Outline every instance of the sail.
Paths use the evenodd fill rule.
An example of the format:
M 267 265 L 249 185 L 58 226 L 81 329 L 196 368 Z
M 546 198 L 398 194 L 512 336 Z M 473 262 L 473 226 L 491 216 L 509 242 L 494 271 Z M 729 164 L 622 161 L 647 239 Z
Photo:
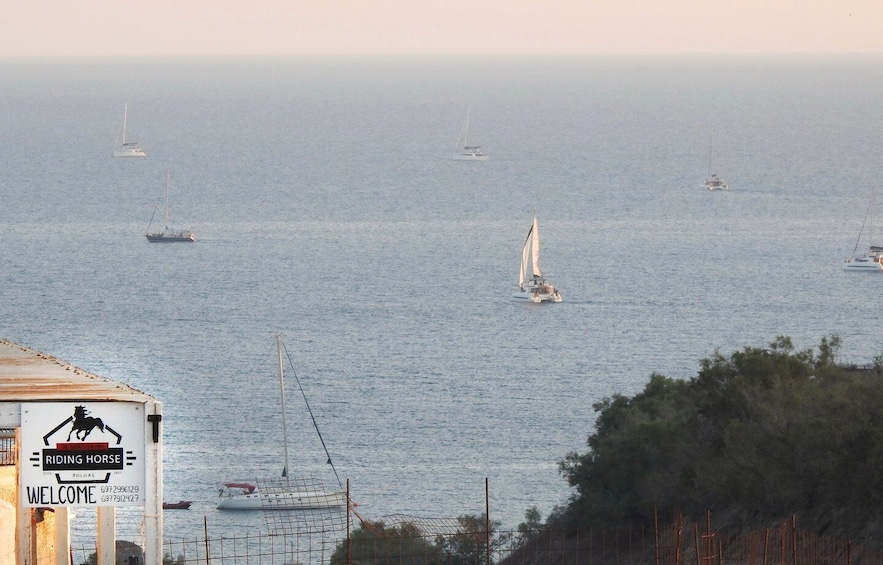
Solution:
M 536 277 L 541 277 L 542 274 L 539 268 L 539 240 L 537 220 L 535 215 L 531 229 L 532 233 L 531 252 L 532 274 Z
M 520 268 L 519 273 L 519 287 L 524 290 L 524 285 L 527 274 L 529 261 L 531 260 L 531 253 L 534 229 L 534 226 L 532 225 L 527 235 L 523 248 Z

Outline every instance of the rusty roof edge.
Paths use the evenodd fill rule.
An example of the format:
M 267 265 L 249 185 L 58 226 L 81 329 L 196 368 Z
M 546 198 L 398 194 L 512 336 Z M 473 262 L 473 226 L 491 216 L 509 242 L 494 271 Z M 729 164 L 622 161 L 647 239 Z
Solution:
M 61 359 L 0 337 L 0 346 L 18 350 L 37 363 L 58 365 L 53 370 L 59 371 L 58 375 L 48 375 L 49 379 L 55 383 L 47 383 L 46 377 L 38 378 L 34 375 L 14 376 L 4 374 L 3 367 L 11 365 L 11 360 L 0 347 L 0 402 L 12 400 L 35 400 L 38 396 L 41 400 L 52 401 L 61 396 L 65 397 L 78 396 L 74 390 L 69 390 L 68 394 L 43 396 L 35 391 L 45 386 L 49 388 L 54 384 L 62 385 L 67 384 L 66 388 L 80 390 L 82 398 L 98 401 L 126 400 L 143 402 L 156 401 L 155 397 L 127 384 L 89 372 Z M 18 390 L 17 398 L 8 398 L 3 392 L 4 382 L 11 387 L 13 382 L 28 386 L 29 391 Z M 58 377 L 71 372 L 77 381 L 66 381 Z M 89 387 L 89 391 L 83 390 L 87 382 Z

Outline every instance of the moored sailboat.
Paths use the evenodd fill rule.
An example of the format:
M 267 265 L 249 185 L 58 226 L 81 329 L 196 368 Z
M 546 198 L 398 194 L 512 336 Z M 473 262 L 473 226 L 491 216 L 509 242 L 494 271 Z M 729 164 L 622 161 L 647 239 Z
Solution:
M 156 212 L 156 206 L 148 225 L 145 235 L 149 242 L 195 242 L 195 235 L 190 230 L 170 230 L 168 226 L 169 220 L 169 196 L 170 174 L 167 172 L 164 190 L 165 194 L 165 221 L 163 231 L 151 232 L 150 227 Z
M 523 246 L 518 283 L 519 291 L 513 294 L 513 298 L 520 300 L 527 300 L 535 303 L 550 302 L 562 302 L 560 291 L 544 277 L 539 266 L 539 237 L 537 220 L 535 216 Z
M 283 452 L 284 464 L 281 478 L 268 479 L 251 482 L 247 481 L 225 482 L 219 492 L 221 499 L 216 508 L 228 510 L 301 510 L 335 508 L 342 508 L 346 506 L 347 494 L 342 488 L 337 491 L 326 491 L 321 480 L 313 477 L 305 477 L 289 478 L 289 466 L 283 359 L 283 347 L 280 335 L 276 335 L 283 438 Z M 326 448 L 327 463 L 334 468 Z M 304 399 L 312 418 L 312 413 L 304 394 Z

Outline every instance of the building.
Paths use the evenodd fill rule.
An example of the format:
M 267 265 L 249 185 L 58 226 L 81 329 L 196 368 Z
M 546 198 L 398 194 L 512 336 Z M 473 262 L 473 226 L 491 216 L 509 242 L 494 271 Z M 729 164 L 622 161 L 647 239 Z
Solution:
M 128 386 L 90 373 L 45 354 L 0 338 L 0 565 L 70 564 L 70 507 L 95 507 L 96 514 L 97 565 L 113 565 L 115 561 L 115 512 L 118 507 L 140 507 L 144 514 L 143 560 L 146 565 L 162 565 L 162 403 L 151 396 Z M 130 556 L 128 562 L 138 562 Z

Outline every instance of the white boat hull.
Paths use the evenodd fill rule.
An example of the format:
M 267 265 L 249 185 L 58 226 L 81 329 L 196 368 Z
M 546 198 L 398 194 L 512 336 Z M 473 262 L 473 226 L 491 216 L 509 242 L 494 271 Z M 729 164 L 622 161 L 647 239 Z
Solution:
M 255 492 L 248 494 L 235 494 L 223 497 L 217 506 L 218 509 L 227 510 L 299 510 L 333 508 L 344 508 L 346 503 L 346 492 L 310 492 L 270 493 L 266 494 Z
M 489 156 L 482 154 L 476 154 L 473 153 L 469 154 L 457 154 L 453 156 L 453 160 L 476 161 L 487 161 L 489 158 Z
M 115 150 L 113 153 L 113 157 L 146 157 L 147 155 L 144 150 L 139 148 L 133 149 L 127 149 Z
M 843 263 L 842 268 L 844 271 L 855 272 L 883 272 L 883 257 L 873 256 L 863 256 L 861 257 L 848 259 Z
M 728 190 L 729 188 L 727 183 L 714 175 L 709 179 L 702 185 L 706 188 L 711 191 L 720 190 Z
M 556 291 L 552 293 L 544 292 L 533 292 L 525 290 L 519 292 L 513 293 L 512 298 L 518 300 L 539 303 L 548 302 L 559 303 L 563 300 L 560 294 Z

